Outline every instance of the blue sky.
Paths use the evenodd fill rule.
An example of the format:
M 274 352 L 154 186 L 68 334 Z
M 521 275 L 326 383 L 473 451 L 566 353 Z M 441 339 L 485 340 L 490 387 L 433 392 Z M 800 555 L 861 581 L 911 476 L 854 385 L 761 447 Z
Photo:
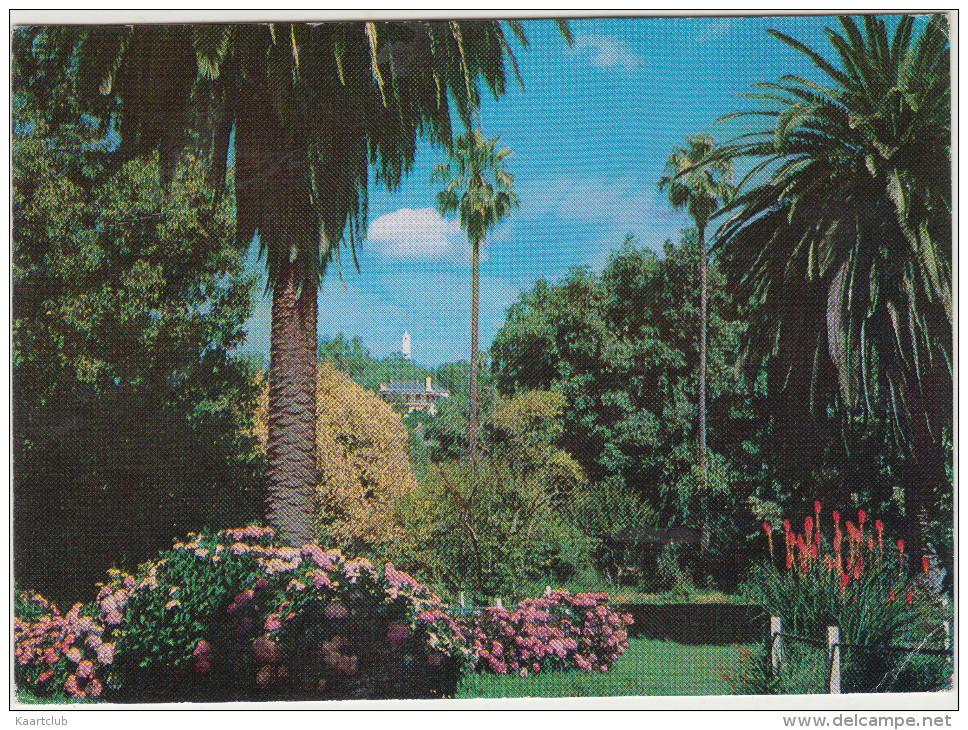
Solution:
M 766 28 L 780 29 L 830 58 L 834 55 L 822 29 L 840 29 L 835 17 L 636 18 L 571 20 L 575 43 L 569 49 L 551 21 L 525 21 L 530 48 L 512 45 L 519 62 L 524 92 L 511 79 L 507 92 L 497 103 L 489 96 L 481 111 L 482 131 L 514 151 L 507 164 L 513 176 L 521 207 L 491 233 L 483 246 L 480 285 L 480 350 L 487 351 L 510 305 L 539 278 L 558 281 L 575 265 L 600 270 L 628 233 L 655 250 L 690 224 L 685 214 L 673 210 L 657 187 L 670 152 L 688 136 L 704 130 L 721 142 L 737 133 L 738 126 L 713 125 L 718 117 L 754 104 L 740 97 L 756 81 L 774 81 L 787 72 L 818 78 L 808 59 L 766 34 Z M 331 268 L 319 292 L 319 338 L 330 338 L 338 332 L 357 338 L 378 358 L 399 351 L 403 331 L 411 333 L 413 360 L 427 366 L 469 358 L 470 262 L 467 240 L 455 219 L 443 219 L 435 212 L 437 188 L 429 176 L 444 153 L 424 143 L 409 177 L 394 194 L 371 185 L 368 234 L 358 255 L 360 271 L 344 265 L 342 283 Z M 262 297 L 260 286 L 244 351 L 268 353 L 270 301 Z

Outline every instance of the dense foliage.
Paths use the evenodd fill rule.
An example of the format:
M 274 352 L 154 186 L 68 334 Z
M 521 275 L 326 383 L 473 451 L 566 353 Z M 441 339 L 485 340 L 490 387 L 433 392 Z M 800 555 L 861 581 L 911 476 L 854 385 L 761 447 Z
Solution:
M 378 570 L 366 559 L 347 559 L 337 550 L 326 551 L 312 544 L 296 549 L 274 545 L 270 528 L 248 527 L 207 535 L 193 535 L 130 575 L 115 570 L 92 603 L 76 605 L 64 616 L 37 594 L 21 597 L 22 614 L 16 618 L 16 685 L 40 695 L 65 695 L 74 699 L 102 698 L 117 701 L 178 701 L 190 700 L 429 697 L 453 695 L 460 672 L 474 661 L 458 624 L 442 610 L 443 604 L 423 586 L 388 563 Z
M 161 194 L 156 160 L 133 161 L 109 176 L 104 174 L 104 150 L 97 131 L 74 114 L 57 125 L 23 94 L 16 98 L 12 157 L 13 177 L 12 336 L 14 496 L 14 560 L 17 578 L 60 599 L 91 583 L 113 563 L 143 560 L 168 543 L 172 530 L 186 530 L 221 521 L 249 520 L 260 512 L 259 465 L 246 435 L 254 396 L 249 368 L 235 354 L 249 310 L 253 281 L 243 273 L 243 252 L 234 245 L 230 211 L 204 182 L 204 169 L 187 155 L 176 168 L 170 196 Z
M 700 477 L 695 461 L 699 318 L 699 248 L 694 235 L 687 235 L 679 247 L 667 242 L 662 258 L 628 240 L 599 275 L 578 268 L 558 285 L 540 281 L 512 307 L 492 349 L 494 377 L 499 391 L 510 393 L 533 389 L 552 389 L 564 395 L 561 434 L 556 443 L 582 466 L 591 482 L 613 497 L 630 501 L 629 493 L 641 499 L 644 507 L 656 510 L 665 524 L 700 526 Z M 727 552 L 726 544 L 736 537 L 731 515 L 736 508 L 735 493 L 753 489 L 753 476 L 762 484 L 763 464 L 755 444 L 765 426 L 756 410 L 756 394 L 742 389 L 731 375 L 742 325 L 736 305 L 729 299 L 714 261 L 709 268 L 708 374 L 709 446 L 708 510 L 721 555 Z M 628 525 L 595 525 L 609 534 Z

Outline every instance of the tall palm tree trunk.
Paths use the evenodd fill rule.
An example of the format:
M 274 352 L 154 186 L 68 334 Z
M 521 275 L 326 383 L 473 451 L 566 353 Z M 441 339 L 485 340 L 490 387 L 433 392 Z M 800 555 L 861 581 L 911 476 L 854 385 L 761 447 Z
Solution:
M 478 344 L 479 275 L 479 254 L 480 240 L 476 239 L 472 243 L 471 339 L 470 370 L 469 379 L 469 399 L 468 454 L 469 464 L 473 474 L 476 464 L 477 440 L 478 429 L 477 418 L 477 394 Z
M 303 286 L 300 292 L 298 266 L 290 261 L 273 291 L 269 382 L 267 457 L 268 461 L 267 520 L 275 530 L 278 541 L 291 546 L 300 546 L 314 539 L 313 523 L 316 464 L 316 292 L 314 288 Z
M 699 437 L 699 460 L 701 487 L 701 508 L 703 515 L 703 525 L 701 539 L 701 548 L 704 553 L 708 546 L 710 533 L 708 513 L 709 505 L 708 494 L 706 434 L 706 375 L 707 341 L 707 257 L 703 225 L 698 228 L 698 238 L 700 258 L 700 335 L 699 358 L 698 403 Z

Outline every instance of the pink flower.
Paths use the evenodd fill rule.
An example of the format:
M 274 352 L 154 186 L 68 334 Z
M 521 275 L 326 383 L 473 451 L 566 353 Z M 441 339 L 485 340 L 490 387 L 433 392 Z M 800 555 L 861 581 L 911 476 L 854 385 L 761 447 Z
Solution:
M 264 630 L 267 632 L 271 632 L 281 628 L 282 624 L 278 613 L 274 613 L 267 616 L 264 626 Z
M 114 643 L 103 643 L 97 650 L 98 661 L 103 665 L 109 665 L 113 662 L 115 645 Z
M 42 672 L 38 677 L 34 683 L 38 685 L 46 683 L 54 674 L 54 670 Z
M 435 614 L 429 611 L 421 611 L 418 616 L 418 620 L 424 623 L 432 623 L 435 619 Z
M 120 613 L 116 611 L 112 611 L 106 616 L 105 621 L 109 626 L 117 626 L 121 624 L 123 619 Z
M 98 679 L 95 678 L 90 680 L 86 688 L 86 695 L 97 699 L 102 693 L 104 687 Z
M 194 651 L 193 652 L 193 656 L 197 658 L 200 657 L 206 657 L 210 656 L 211 652 L 211 646 L 209 642 L 203 639 L 198 642 Z
M 318 570 L 311 573 L 313 585 L 316 588 L 333 588 L 333 584 L 328 575 L 323 570 Z
M 230 548 L 230 551 L 232 554 L 237 556 L 242 555 L 248 552 L 250 548 L 245 543 L 239 542 L 233 542 Z
M 64 655 L 72 662 L 76 664 L 80 663 L 82 661 L 83 657 L 82 653 L 76 648 L 70 648 Z
M 65 681 L 64 688 L 65 692 L 70 696 L 74 698 L 78 698 L 83 696 L 83 694 L 80 690 L 77 681 L 77 677 L 73 674 L 68 676 Z
M 78 665 L 76 673 L 78 677 L 88 679 L 93 676 L 94 668 L 94 664 L 88 660 L 83 660 Z
M 519 676 L 523 678 L 527 677 L 528 675 L 528 671 L 526 667 L 522 667 L 519 671 Z

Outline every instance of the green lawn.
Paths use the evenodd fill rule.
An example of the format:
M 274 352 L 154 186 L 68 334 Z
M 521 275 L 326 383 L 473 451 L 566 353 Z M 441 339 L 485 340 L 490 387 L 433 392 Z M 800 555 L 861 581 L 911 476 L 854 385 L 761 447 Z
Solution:
M 721 676 L 723 670 L 731 676 L 735 676 L 740 654 L 734 646 L 700 645 L 695 646 L 645 639 L 631 639 L 629 648 L 605 675 L 579 671 L 559 672 L 522 677 L 479 674 L 466 676 L 458 689 L 457 698 L 564 697 L 605 696 L 661 696 L 726 695 L 733 689 Z M 762 651 L 762 646 L 747 646 L 752 651 Z

